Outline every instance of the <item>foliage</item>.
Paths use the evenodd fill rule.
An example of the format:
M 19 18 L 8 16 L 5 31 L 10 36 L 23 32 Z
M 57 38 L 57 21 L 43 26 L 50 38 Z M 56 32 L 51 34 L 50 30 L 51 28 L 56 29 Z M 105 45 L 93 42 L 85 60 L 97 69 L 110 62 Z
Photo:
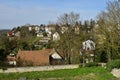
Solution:
M 20 30 L 21 34 L 21 37 L 25 38 L 29 38 L 31 36 L 29 30 L 27 29 L 29 28 L 25 26 L 21 26 Z M 32 34 L 32 33 L 31 32 L 31 34 Z
M 107 70 L 111 71 L 112 69 L 116 68 L 120 68 L 120 59 L 116 59 L 118 60 L 113 60 L 107 63 Z
M 8 67 L 9 66 L 7 62 L 3 61 L 0 61 L 0 68 L 3 68 L 1 69 Z
M 44 31 L 43 36 L 47 37 L 47 33 L 45 32 Z
M 17 61 L 17 66 L 23 66 L 23 61 L 19 56 L 17 60 L 16 63 Z
M 101 12 L 101 13 L 98 17 L 98 23 L 99 27 L 97 28 L 98 30 L 98 35 L 102 36 L 104 37 L 99 37 L 103 39 L 103 40 L 102 44 L 100 44 L 98 45 L 99 49 L 102 48 L 100 49 L 105 49 L 105 53 L 107 53 L 107 57 L 108 61 L 110 61 L 117 58 L 120 58 L 120 54 L 119 56 L 120 50 L 119 52 L 120 46 L 120 36 L 119 38 L 120 34 L 119 35 L 120 31 L 120 14 L 119 16 L 120 12 L 120 1 L 115 1 L 111 2 L 108 2 L 106 11 Z
M 45 44 L 39 44 L 39 42 L 40 38 L 36 37 L 36 31 L 34 29 L 31 31 L 29 31 L 29 25 L 26 25 L 11 29 L 13 30 L 11 31 L 17 31 L 15 32 L 19 31 L 20 32 L 20 36 L 19 38 L 14 36 L 12 36 L 12 39 L 11 41 L 10 39 L 11 37 L 5 36 L 7 37 L 4 37 L 2 41 L 4 42 L 2 44 L 0 41 L 0 47 L 3 47 L 7 53 L 16 53 L 17 55 L 17 51 L 20 50 L 39 50 L 45 48 L 53 48 L 57 49 L 62 53 L 65 58 L 66 64 L 73 64 L 80 63 L 80 58 L 79 54 L 80 50 L 82 47 L 82 42 L 88 39 L 91 35 L 91 32 L 90 34 L 89 32 L 90 35 L 88 35 L 87 31 L 88 32 L 89 30 L 92 31 L 92 29 L 94 25 L 93 22 L 95 22 L 91 20 L 91 22 L 88 21 L 88 24 L 85 20 L 85 24 L 81 25 L 83 24 L 79 21 L 79 14 L 77 13 L 72 12 L 70 13 L 66 13 L 58 17 L 58 22 L 62 23 L 59 25 L 55 24 L 49 25 L 47 25 L 53 27 L 55 26 L 56 31 L 58 31 L 60 35 L 60 40 L 56 41 L 57 42 L 49 41 L 49 43 Z M 68 28 L 64 34 L 60 33 L 62 32 L 60 31 L 62 26 L 60 25 L 63 25 Z M 43 33 L 44 37 L 47 37 L 47 33 L 43 31 L 39 31 Z M 76 33 L 75 30 L 76 26 L 78 28 L 80 28 L 76 30 Z
M 0 61 L 5 61 L 6 57 L 5 50 L 4 49 L 0 49 Z
M 48 71 L 32 72 L 16 73 L 4 73 L 0 74 L 0 79 L 8 80 L 8 79 L 10 80 L 15 79 L 19 79 L 21 77 L 27 77 L 29 79 L 41 79 L 54 78 L 58 79 L 59 78 L 66 80 L 80 80 L 78 79 L 83 80 L 108 80 L 116 77 L 113 76 L 113 75 L 103 68 L 99 67 L 91 67 L 87 68 L 89 67 L 83 67 L 85 68 L 70 69 L 58 70 Z
M 94 62 L 89 62 L 91 63 L 87 63 L 86 62 L 85 67 L 90 67 L 99 66 L 98 63 Z
M 106 51 L 102 51 L 96 50 L 95 53 L 97 54 L 94 54 L 98 56 L 95 57 L 95 61 L 98 62 L 107 62 L 107 53 L 104 52 Z
M 88 21 L 86 20 L 82 25 L 81 22 L 79 20 L 79 14 L 77 13 L 72 12 L 70 13 L 66 13 L 58 17 L 58 21 L 59 25 L 55 25 L 53 24 L 48 26 L 53 26 L 51 27 L 57 26 L 56 29 L 56 31 L 58 31 L 60 35 L 60 40 L 55 42 L 50 41 L 49 43 L 45 44 L 39 45 L 39 42 L 40 38 L 36 38 L 36 33 L 40 31 L 38 31 L 36 32 L 35 30 L 29 31 L 28 26 L 23 26 L 16 28 L 11 29 L 14 31 L 15 30 L 20 31 L 20 37 L 18 38 L 11 36 L 13 37 L 8 37 L 4 35 L 1 39 L 0 37 L 0 61 L 4 61 L 8 53 L 12 53 L 15 52 L 16 54 L 19 49 L 24 50 L 37 50 L 45 48 L 55 48 L 62 52 L 65 58 L 66 64 L 69 64 L 80 63 L 80 50 L 82 50 L 82 42 L 86 40 L 91 39 L 97 43 L 96 54 L 96 56 L 95 56 L 97 60 L 95 61 L 105 62 L 110 61 L 113 59 L 119 59 L 120 57 L 120 35 L 120 14 L 120 2 L 116 1 L 112 1 L 114 2 L 109 2 L 107 6 L 107 10 L 102 12 L 101 13 L 98 17 L 98 22 L 97 20 L 98 27 L 95 27 L 96 22 L 93 20 Z M 63 35 L 60 30 L 63 25 L 66 27 L 66 31 Z M 42 31 L 41 31 L 45 37 L 47 37 L 47 33 Z M 96 64 L 90 63 L 86 65 L 89 66 L 93 66 Z M 99 38 L 102 39 L 102 44 L 99 44 Z M 36 48 L 36 44 L 38 43 L 37 47 Z M 46 26 L 42 25 L 40 26 L 44 26 L 44 27 Z M 100 36 L 102 37 L 97 37 Z M 3 49 L 4 51 L 1 50 Z M 76 28 L 77 26 L 77 30 Z M 77 35 L 76 33 L 77 31 Z M 97 32 L 97 36 L 96 34 Z

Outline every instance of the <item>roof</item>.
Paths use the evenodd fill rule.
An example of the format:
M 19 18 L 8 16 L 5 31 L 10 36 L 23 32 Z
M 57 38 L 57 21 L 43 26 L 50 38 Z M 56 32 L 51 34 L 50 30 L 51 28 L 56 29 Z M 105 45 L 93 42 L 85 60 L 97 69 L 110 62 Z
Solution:
M 54 59 L 62 59 L 62 57 L 56 52 L 55 52 L 50 56 Z
M 12 36 L 14 35 L 14 32 L 10 31 L 11 32 L 7 32 L 7 35 Z
M 41 50 L 27 51 L 18 51 L 17 58 L 18 59 L 19 58 L 25 61 L 28 61 L 33 63 L 33 65 L 48 65 L 49 63 L 49 57 L 52 53 L 53 49 L 44 49 L 46 50 Z

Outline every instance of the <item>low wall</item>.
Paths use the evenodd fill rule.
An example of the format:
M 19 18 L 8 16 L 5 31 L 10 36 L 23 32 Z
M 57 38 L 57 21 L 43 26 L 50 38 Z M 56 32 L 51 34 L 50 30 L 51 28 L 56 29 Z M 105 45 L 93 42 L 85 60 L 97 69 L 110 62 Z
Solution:
M 25 72 L 38 71 L 47 71 L 51 70 L 64 69 L 71 69 L 78 68 L 80 66 L 78 65 L 56 65 L 54 66 L 42 66 L 28 67 L 17 67 L 11 68 L 7 68 L 7 70 L 4 70 L 0 69 L 0 73 L 12 73 L 21 72 Z

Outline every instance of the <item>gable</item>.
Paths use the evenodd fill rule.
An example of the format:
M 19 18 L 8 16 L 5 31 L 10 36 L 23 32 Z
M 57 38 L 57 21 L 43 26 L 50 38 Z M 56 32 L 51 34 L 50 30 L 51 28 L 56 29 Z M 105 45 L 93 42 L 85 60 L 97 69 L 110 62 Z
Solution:
M 54 59 L 62 59 L 62 57 L 56 52 L 55 52 L 50 56 Z
M 91 40 L 86 40 L 88 41 L 84 41 L 83 44 L 83 49 L 86 50 L 95 50 L 95 43 Z

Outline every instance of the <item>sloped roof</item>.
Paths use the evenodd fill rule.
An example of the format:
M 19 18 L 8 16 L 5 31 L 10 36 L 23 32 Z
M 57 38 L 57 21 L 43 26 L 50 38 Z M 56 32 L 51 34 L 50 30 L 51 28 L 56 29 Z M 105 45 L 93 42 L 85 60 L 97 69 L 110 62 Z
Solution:
M 54 59 L 62 59 L 62 57 L 56 52 L 55 52 L 50 56 Z
M 17 58 L 19 58 L 25 61 L 29 61 L 33 63 L 33 65 L 48 65 L 49 63 L 49 57 L 52 53 L 53 49 L 44 49 L 46 50 L 41 50 L 27 51 L 18 51 Z
M 26 61 L 32 63 L 34 65 L 49 65 L 50 61 L 49 57 L 51 56 L 53 59 L 62 59 L 62 56 L 59 55 L 58 52 L 55 51 L 55 49 L 43 49 L 45 50 L 41 50 L 27 51 L 18 51 L 18 53 L 16 57 L 17 57 L 18 60 L 19 58 L 23 60 L 24 61 Z

